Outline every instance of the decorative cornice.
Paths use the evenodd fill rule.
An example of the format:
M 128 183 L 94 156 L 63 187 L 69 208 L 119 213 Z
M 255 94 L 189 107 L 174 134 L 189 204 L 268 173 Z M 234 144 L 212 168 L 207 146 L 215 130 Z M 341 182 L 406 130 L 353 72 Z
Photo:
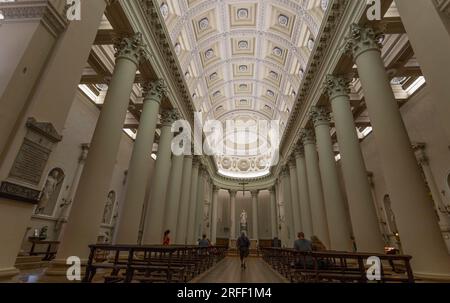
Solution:
M 64 14 L 63 16 L 64 11 L 56 8 L 51 1 L 45 0 L 39 1 L 28 1 L 0 2 L 0 9 L 4 18 L 0 22 L 0 23 L 23 22 L 41 22 L 53 36 L 57 37 L 68 27 L 69 22 Z
M 345 10 L 347 6 L 356 2 L 348 0 L 330 0 L 329 6 L 330 7 L 324 17 L 324 21 L 316 39 L 317 42 L 309 63 L 305 70 L 305 75 L 300 86 L 299 92 L 290 117 L 286 126 L 285 131 L 281 139 L 281 146 L 285 146 L 288 148 L 284 152 L 289 153 L 289 145 L 297 141 L 298 129 L 299 117 L 302 117 L 308 109 L 306 100 L 308 100 L 308 96 L 310 95 L 315 82 L 315 78 L 319 72 L 329 49 L 329 47 L 335 37 L 335 33 L 339 28 L 339 24 L 342 20 Z M 277 167 L 277 171 L 273 172 L 276 175 L 282 167 Z
M 190 121 L 193 126 L 195 108 L 186 84 L 184 78 L 181 68 L 177 62 L 176 55 L 173 50 L 172 43 L 168 34 L 162 22 L 163 18 L 160 14 L 159 7 L 156 6 L 157 2 L 150 0 L 142 0 L 138 2 L 147 18 L 149 25 L 148 29 L 156 39 L 156 42 L 161 51 L 161 56 L 170 74 L 172 82 L 176 87 L 174 93 L 178 95 L 180 99 L 180 103 L 185 109 L 182 114 L 189 115 L 184 117 L 185 119 Z
M 62 140 L 62 136 L 57 132 L 53 125 L 54 124 L 43 122 L 39 122 L 34 118 L 30 117 L 29 119 L 28 117 L 26 124 L 27 128 L 36 132 L 40 134 L 48 139 L 52 142 L 54 143 L 59 142 Z

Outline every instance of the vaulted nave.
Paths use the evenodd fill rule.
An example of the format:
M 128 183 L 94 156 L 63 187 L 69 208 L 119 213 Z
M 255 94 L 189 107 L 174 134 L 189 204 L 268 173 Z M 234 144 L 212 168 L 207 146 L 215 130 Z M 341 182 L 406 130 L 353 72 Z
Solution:
M 174 283 L 290 283 L 323 282 L 378 283 L 450 282 L 450 87 L 447 73 L 450 69 L 450 0 L 69 0 L 0 1 L 0 253 L 0 281 L 22 283 Z

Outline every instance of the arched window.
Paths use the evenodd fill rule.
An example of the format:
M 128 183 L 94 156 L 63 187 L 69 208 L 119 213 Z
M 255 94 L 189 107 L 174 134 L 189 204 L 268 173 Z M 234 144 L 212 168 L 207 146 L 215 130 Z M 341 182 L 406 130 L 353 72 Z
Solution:
M 40 195 L 40 200 L 35 210 L 35 214 L 50 216 L 52 216 L 59 197 L 62 186 L 64 181 L 65 175 L 62 169 L 58 168 L 53 168 L 49 173 L 46 180 L 43 188 Z

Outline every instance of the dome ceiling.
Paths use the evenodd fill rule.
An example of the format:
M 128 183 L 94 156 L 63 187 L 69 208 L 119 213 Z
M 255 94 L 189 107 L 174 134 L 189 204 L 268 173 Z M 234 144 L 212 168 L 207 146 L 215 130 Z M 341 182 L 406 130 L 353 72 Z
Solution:
M 328 2 L 327 0 L 264 0 L 254 1 L 232 0 L 159 0 L 160 9 L 184 74 L 197 111 L 201 111 L 206 119 L 215 119 L 223 122 L 236 119 L 244 113 L 256 120 L 280 120 L 280 131 L 283 132 L 299 88 L 306 67 L 312 52 Z M 226 163 L 221 168 L 222 162 L 217 156 L 219 171 L 233 171 L 233 177 L 242 169 L 243 175 L 252 169 L 252 162 L 242 161 L 243 156 L 227 158 Z M 255 159 L 253 175 L 257 175 L 262 166 L 267 173 L 268 168 Z

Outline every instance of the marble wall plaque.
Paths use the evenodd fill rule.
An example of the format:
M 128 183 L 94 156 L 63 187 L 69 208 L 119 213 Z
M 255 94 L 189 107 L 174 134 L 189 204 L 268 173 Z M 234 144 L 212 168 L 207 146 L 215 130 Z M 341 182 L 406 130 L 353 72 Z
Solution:
M 51 150 L 36 143 L 26 138 L 25 138 L 23 143 L 21 147 L 11 170 L 9 177 L 13 178 L 30 183 L 34 185 L 38 185 L 40 181 L 50 155 Z
M 34 204 L 38 204 L 40 193 L 40 191 L 36 190 L 23 186 L 15 184 L 8 182 L 2 182 L 0 186 L 0 196 L 11 199 L 16 200 L 22 201 Z

